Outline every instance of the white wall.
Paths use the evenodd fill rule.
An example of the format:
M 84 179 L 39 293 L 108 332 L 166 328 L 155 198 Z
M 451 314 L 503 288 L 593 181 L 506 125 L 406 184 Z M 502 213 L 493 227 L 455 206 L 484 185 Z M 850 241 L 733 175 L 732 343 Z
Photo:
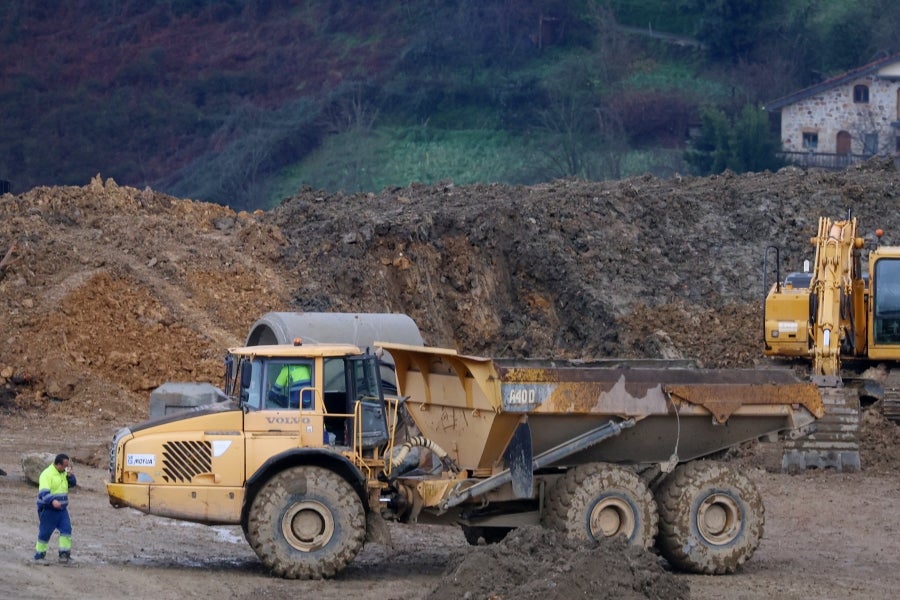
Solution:
M 890 123 L 898 121 L 898 100 L 897 93 L 900 83 L 890 79 L 883 79 L 873 75 L 864 77 L 782 108 L 781 127 L 782 144 L 785 151 L 803 152 L 803 132 L 818 132 L 818 145 L 816 153 L 836 153 L 837 132 L 844 130 L 850 133 L 852 138 L 851 153 L 863 154 L 864 133 L 878 131 L 878 154 L 894 155 L 896 146 L 895 137 L 900 136 L 900 131 L 893 128 Z M 869 104 L 853 103 L 853 88 L 859 84 L 867 85 L 869 89 Z

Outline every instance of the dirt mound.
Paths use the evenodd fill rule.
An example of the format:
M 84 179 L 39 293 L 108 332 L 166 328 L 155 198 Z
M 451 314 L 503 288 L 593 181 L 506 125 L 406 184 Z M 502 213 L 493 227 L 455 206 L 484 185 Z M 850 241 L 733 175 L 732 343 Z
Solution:
M 223 348 L 241 342 L 254 318 L 266 311 L 283 308 L 288 295 L 281 277 L 271 277 L 271 263 L 278 257 L 279 234 L 246 213 L 237 214 L 226 207 L 177 199 L 150 191 L 123 187 L 97 178 L 84 188 L 39 188 L 20 196 L 5 195 L 0 203 L 0 242 L 6 250 L 14 245 L 14 262 L 0 281 L 0 302 L 6 310 L 0 346 L 0 379 L 6 386 L 0 399 L 15 396 L 18 409 L 124 422 L 147 416 L 147 392 L 165 381 L 219 381 Z
M 304 189 L 262 218 L 281 228 L 287 241 L 283 263 L 297 275 L 293 304 L 301 310 L 402 310 L 416 319 L 429 343 L 484 354 L 586 357 L 618 355 L 644 356 L 666 344 L 666 351 L 700 359 L 709 366 L 749 366 L 761 360 L 762 259 L 767 245 L 780 245 L 785 269 L 798 269 L 810 255 L 809 237 L 815 234 L 819 215 L 843 215 L 851 208 L 868 232 L 879 225 L 900 241 L 900 218 L 883 207 L 900 192 L 893 163 L 874 163 L 840 173 L 818 173 L 785 168 L 782 172 L 663 180 L 650 176 L 603 182 L 559 181 L 538 186 L 474 185 L 413 186 L 344 197 Z
M 876 404 L 863 411 L 860 426 L 860 452 L 862 463 L 862 468 L 867 471 L 882 473 L 894 473 L 900 465 L 900 427 L 888 420 L 880 413 L 880 405 Z
M 876 161 L 835 174 L 788 168 L 776 173 L 662 179 L 646 176 L 606 182 L 558 181 L 530 187 L 501 185 L 413 185 L 372 194 L 327 194 L 305 188 L 271 211 L 237 212 L 225 207 L 122 186 L 97 177 L 84 187 L 37 188 L 19 196 L 0 196 L 0 257 L 14 245 L 13 263 L 0 272 L 0 410 L 126 424 L 147 416 L 149 391 L 166 381 L 220 382 L 223 349 L 243 341 L 252 323 L 267 311 L 403 312 L 413 317 L 428 344 L 452 347 L 471 354 L 546 357 L 686 357 L 709 367 L 750 367 L 767 362 L 762 356 L 763 253 L 768 245 L 779 245 L 785 269 L 797 269 L 810 254 L 809 240 L 821 215 L 843 216 L 851 208 L 871 242 L 875 226 L 886 230 L 885 243 L 900 243 L 900 213 L 886 209 L 900 194 L 900 178 L 892 163 Z
M 685 599 L 690 597 L 688 583 L 665 571 L 655 556 L 647 551 L 629 546 L 621 539 L 605 539 L 597 543 L 588 544 L 570 539 L 562 534 L 539 527 L 524 527 L 512 531 L 501 543 L 467 549 L 453 555 L 440 582 L 428 596 L 428 600 L 490 599 L 545 600 L 580 598 L 607 599 L 628 599 L 647 598 L 663 600 Z

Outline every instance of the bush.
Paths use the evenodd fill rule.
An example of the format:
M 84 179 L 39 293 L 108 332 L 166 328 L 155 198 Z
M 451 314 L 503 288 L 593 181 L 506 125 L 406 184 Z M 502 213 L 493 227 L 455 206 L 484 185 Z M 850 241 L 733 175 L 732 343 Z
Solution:
M 628 134 L 633 143 L 641 145 L 656 143 L 667 147 L 678 146 L 684 142 L 689 126 L 694 121 L 699 110 L 695 101 L 679 91 L 662 92 L 638 91 L 627 91 L 609 98 L 611 110 L 618 114 L 623 128 Z
M 717 173 L 730 169 L 738 173 L 754 171 L 775 170 L 784 164 L 776 155 L 781 146 L 778 137 L 769 127 L 768 114 L 761 109 L 752 105 L 746 105 L 733 123 L 720 109 L 705 109 L 701 114 L 701 135 L 693 142 L 685 153 L 685 160 L 691 167 L 694 174 L 705 175 Z

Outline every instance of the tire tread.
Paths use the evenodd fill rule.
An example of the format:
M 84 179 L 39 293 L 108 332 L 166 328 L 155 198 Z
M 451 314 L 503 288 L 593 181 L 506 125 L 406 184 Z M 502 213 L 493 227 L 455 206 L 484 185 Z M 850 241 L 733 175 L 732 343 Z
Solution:
M 732 573 L 741 565 L 750 559 L 758 546 L 764 531 L 765 510 L 760 494 L 751 480 L 732 466 L 714 461 L 693 461 L 678 466 L 658 487 L 655 494 L 660 514 L 657 547 L 662 555 L 675 567 L 681 570 L 705 574 L 717 574 Z M 701 495 L 711 488 L 729 491 L 739 497 L 744 509 L 744 529 L 739 536 L 740 542 L 728 548 L 721 548 L 705 545 L 698 535 L 694 535 L 692 525 L 693 509 Z
M 273 574 L 290 579 L 318 579 L 334 576 L 355 558 L 364 543 L 365 535 L 365 511 L 356 493 L 344 479 L 332 471 L 319 467 L 306 466 L 287 469 L 279 473 L 266 483 L 253 500 L 248 519 L 246 536 L 251 546 L 262 562 Z M 283 507 L 284 499 L 293 494 L 291 489 L 300 479 L 305 479 L 307 494 L 314 492 L 320 499 L 325 499 L 337 523 L 338 547 L 326 548 L 305 554 L 295 551 L 287 551 L 277 538 L 277 527 L 273 527 L 273 521 Z
M 589 538 L 583 527 L 584 512 L 594 497 L 606 490 L 616 490 L 630 496 L 643 514 L 638 515 L 638 531 L 632 544 L 645 548 L 651 547 L 657 534 L 658 516 L 656 502 L 647 486 L 635 472 L 625 467 L 603 463 L 591 463 L 571 469 L 549 490 L 542 521 L 546 527 L 567 533 L 572 536 L 584 539 Z

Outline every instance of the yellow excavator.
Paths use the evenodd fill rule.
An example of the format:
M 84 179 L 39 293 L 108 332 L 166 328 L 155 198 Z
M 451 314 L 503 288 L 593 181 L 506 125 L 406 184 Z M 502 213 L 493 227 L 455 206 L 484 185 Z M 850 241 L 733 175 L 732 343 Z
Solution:
M 810 240 L 816 251 L 811 271 L 791 273 L 781 282 L 778 249 L 770 246 L 766 252 L 766 272 L 769 273 L 770 252 L 774 250 L 776 280 L 767 293 L 764 312 L 765 355 L 810 361 L 812 381 L 822 386 L 839 386 L 850 381 L 863 382 L 859 397 L 882 401 L 883 414 L 894 421 L 900 422 L 900 331 L 900 247 L 878 245 L 867 252 L 866 270 L 862 270 L 865 239 L 858 235 L 857 219 L 848 215 L 846 219 L 836 220 L 820 217 L 817 235 Z M 884 231 L 875 230 L 876 239 L 879 243 Z

